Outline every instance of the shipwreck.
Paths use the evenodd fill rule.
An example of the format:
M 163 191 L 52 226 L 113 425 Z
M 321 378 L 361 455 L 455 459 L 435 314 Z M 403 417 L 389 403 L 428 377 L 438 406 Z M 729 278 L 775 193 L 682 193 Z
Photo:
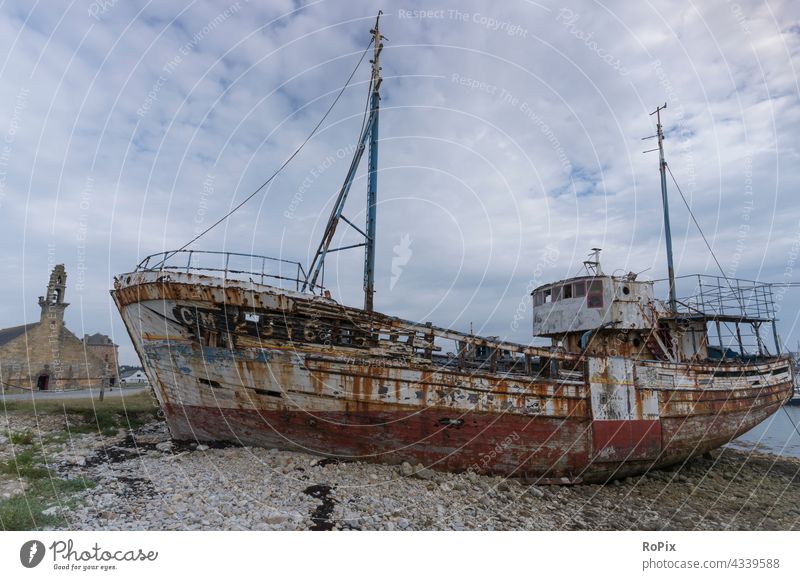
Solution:
M 551 483 L 600 482 L 674 464 L 727 443 L 769 417 L 792 395 L 793 375 L 790 357 L 781 354 L 770 284 L 719 277 L 676 277 L 673 273 L 660 113 L 657 128 L 669 263 L 668 300 L 656 297 L 656 282 L 603 273 L 598 250 L 585 263 L 584 275 L 547 284 L 532 291 L 533 335 L 550 339 L 551 347 L 517 344 L 381 314 L 373 309 L 382 38 L 377 20 L 371 32 L 371 77 L 367 111 L 357 147 L 311 265 L 260 255 L 180 249 L 146 257 L 133 271 L 116 276 L 112 294 L 175 440 L 212 440 L 296 450 L 347 460 L 420 464 L 433 469 L 503 475 Z M 330 245 L 342 221 L 364 236 L 364 308 L 347 307 L 331 297 L 322 285 L 325 257 L 340 249 Z M 363 153 L 369 157 L 366 225 L 360 228 L 345 218 L 342 212 Z M 680 284 L 689 282 L 694 295 L 678 298 Z M 749 353 L 742 336 L 755 337 Z

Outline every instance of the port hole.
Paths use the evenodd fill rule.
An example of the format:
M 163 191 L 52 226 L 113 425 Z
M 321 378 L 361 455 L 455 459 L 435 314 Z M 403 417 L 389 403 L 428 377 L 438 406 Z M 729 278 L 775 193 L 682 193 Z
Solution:
M 198 382 L 205 385 L 215 388 L 221 388 L 221 384 L 220 383 L 216 381 L 203 378 L 197 378 Z
M 622 291 L 624 295 L 628 295 L 630 294 L 630 290 L 629 287 L 625 286 L 622 289 Z

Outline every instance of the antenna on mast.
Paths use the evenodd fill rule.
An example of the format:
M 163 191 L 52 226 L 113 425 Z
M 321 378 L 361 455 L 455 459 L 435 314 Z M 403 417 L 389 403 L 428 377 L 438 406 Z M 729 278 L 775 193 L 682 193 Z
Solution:
M 595 247 L 591 249 L 591 253 L 589 255 L 590 259 L 583 262 L 584 266 L 589 274 L 595 276 L 603 276 L 603 274 L 600 263 L 600 253 L 603 249 Z
M 667 164 L 665 160 L 663 144 L 664 137 L 663 130 L 660 118 L 660 111 L 667 108 L 667 103 L 656 108 L 650 115 L 657 115 L 657 131 L 656 135 L 644 138 L 643 140 L 657 137 L 659 147 L 642 152 L 646 153 L 659 150 L 659 169 L 660 173 L 666 248 L 669 284 L 669 300 L 671 312 L 676 312 L 677 308 L 677 304 L 673 258 L 668 199 L 666 183 L 666 170 Z

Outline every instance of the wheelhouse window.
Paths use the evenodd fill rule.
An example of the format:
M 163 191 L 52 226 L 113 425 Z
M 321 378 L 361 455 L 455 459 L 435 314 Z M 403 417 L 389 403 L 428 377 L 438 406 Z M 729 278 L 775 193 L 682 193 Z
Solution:
M 573 289 L 572 284 L 566 284 L 563 286 L 562 293 L 562 299 L 569 299 L 573 297 Z
M 573 283 L 573 296 L 577 298 L 583 298 L 586 294 L 586 286 L 584 281 L 581 281 Z
M 592 308 L 603 308 L 603 287 L 602 280 L 593 280 L 588 283 L 587 302 L 587 307 Z

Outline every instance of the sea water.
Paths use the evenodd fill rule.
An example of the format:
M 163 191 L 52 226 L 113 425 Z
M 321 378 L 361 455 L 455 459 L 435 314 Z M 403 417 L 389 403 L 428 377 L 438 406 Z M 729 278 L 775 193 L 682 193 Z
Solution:
M 800 457 L 800 435 L 797 431 L 800 427 L 800 405 L 786 405 L 757 426 L 729 444 L 729 445 L 738 449 L 743 449 L 769 453 L 786 456 Z

